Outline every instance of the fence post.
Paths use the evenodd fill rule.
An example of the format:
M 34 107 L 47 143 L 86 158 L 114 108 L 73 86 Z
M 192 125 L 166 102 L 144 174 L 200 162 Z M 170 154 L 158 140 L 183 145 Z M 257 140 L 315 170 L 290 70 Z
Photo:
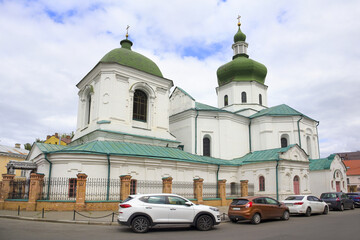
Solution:
M 197 200 L 198 205 L 203 203 L 203 183 L 204 179 L 200 178 L 197 178 L 193 180 L 194 182 L 194 195 Z
M 121 183 L 120 196 L 120 200 L 122 201 L 126 199 L 130 194 L 130 189 L 131 175 L 121 175 L 120 177 Z
M 248 180 L 242 180 L 240 181 L 241 185 L 241 195 L 242 197 L 247 196 L 248 196 Z
M 87 175 L 84 173 L 79 173 L 78 175 L 77 173 L 77 177 L 76 196 L 76 203 L 75 208 L 77 211 L 81 211 L 85 209 L 85 205 L 86 187 Z
M 36 202 L 41 196 L 43 185 L 44 174 L 38 173 L 31 173 L 30 176 L 29 196 L 29 198 L 26 206 L 26 210 L 29 211 L 35 211 L 36 209 Z
M 165 177 L 163 178 L 162 179 L 163 184 L 162 193 L 172 193 L 172 182 L 173 178 L 171 177 Z
M 224 179 L 222 180 L 218 180 L 218 190 L 219 196 L 221 199 L 221 206 L 225 206 L 227 205 L 226 198 L 226 180 Z
M 0 194 L 0 209 L 4 209 L 5 198 L 6 199 L 8 198 L 10 193 L 12 189 L 11 188 L 11 182 L 14 180 L 15 174 L 2 174 L 3 179 L 2 184 L 2 186 Z

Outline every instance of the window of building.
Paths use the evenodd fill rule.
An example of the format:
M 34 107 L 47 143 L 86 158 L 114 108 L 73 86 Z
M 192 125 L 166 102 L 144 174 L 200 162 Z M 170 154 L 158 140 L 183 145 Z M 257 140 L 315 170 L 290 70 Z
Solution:
M 86 100 L 85 118 L 85 123 L 88 124 L 90 123 L 91 106 L 91 94 L 90 91 L 87 95 Z
M 130 184 L 130 195 L 133 195 L 137 193 L 137 180 L 135 179 L 131 179 Z
M 265 191 L 265 180 L 264 176 L 260 176 L 259 179 L 259 191 Z
M 246 92 L 242 92 L 241 95 L 242 103 L 247 103 L 247 97 Z
M 238 195 L 239 191 L 239 184 L 235 182 L 231 182 L 230 185 L 230 194 L 233 195 Z
M 282 134 L 281 137 L 281 148 L 287 147 L 289 144 L 289 135 L 287 134 Z
M 228 104 L 228 95 L 225 95 L 224 98 L 224 106 L 227 106 Z
M 259 104 L 262 105 L 262 96 L 263 95 L 259 94 Z
M 76 197 L 77 183 L 77 178 L 70 178 L 69 181 L 69 189 L 68 194 L 69 198 L 73 198 Z
M 211 156 L 210 145 L 210 139 L 208 137 L 204 137 L 203 140 L 203 156 Z
M 310 157 L 312 157 L 312 156 L 311 141 L 310 136 L 307 136 L 306 140 L 307 144 L 307 149 L 308 151 L 307 152 Z
M 299 182 L 300 180 L 298 176 L 295 176 L 293 180 L 294 192 L 294 194 L 299 195 L 300 193 L 300 184 Z
M 134 94 L 133 109 L 133 120 L 142 121 L 146 122 L 147 120 L 147 96 L 143 91 L 139 90 L 135 90 Z

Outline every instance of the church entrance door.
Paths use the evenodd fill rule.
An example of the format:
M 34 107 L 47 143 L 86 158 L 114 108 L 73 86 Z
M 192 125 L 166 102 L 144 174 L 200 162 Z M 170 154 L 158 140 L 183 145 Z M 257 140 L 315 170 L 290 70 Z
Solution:
M 336 191 L 339 192 L 340 192 L 340 181 L 336 181 Z
M 295 195 L 299 195 L 300 193 L 299 177 L 297 176 L 295 176 L 293 182 L 294 189 L 294 193 Z

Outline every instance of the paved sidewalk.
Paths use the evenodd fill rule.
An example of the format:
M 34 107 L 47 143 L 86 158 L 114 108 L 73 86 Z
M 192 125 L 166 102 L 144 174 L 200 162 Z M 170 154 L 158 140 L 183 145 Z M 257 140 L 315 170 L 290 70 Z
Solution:
M 117 220 L 117 212 L 107 211 L 84 211 L 75 213 L 75 221 L 74 218 L 74 211 L 44 211 L 44 215 L 41 211 L 20 211 L 18 214 L 18 211 L 6 210 L 0 210 L 0 218 L 8 218 L 25 220 L 36 221 L 56 222 L 65 223 L 87 224 L 108 225 L 118 225 Z M 222 216 L 223 221 L 227 221 L 227 211 L 228 207 L 220 206 L 222 207 L 218 207 Z

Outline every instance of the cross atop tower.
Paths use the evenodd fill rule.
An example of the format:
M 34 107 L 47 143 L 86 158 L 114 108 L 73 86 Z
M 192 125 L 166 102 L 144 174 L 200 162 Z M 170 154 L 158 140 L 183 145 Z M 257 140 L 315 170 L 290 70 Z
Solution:
M 127 25 L 126 30 L 126 38 L 128 38 L 128 30 L 130 27 L 131 26 Z
M 237 18 L 238 20 L 238 26 L 240 26 L 241 25 L 240 20 L 241 16 L 239 14 Z

